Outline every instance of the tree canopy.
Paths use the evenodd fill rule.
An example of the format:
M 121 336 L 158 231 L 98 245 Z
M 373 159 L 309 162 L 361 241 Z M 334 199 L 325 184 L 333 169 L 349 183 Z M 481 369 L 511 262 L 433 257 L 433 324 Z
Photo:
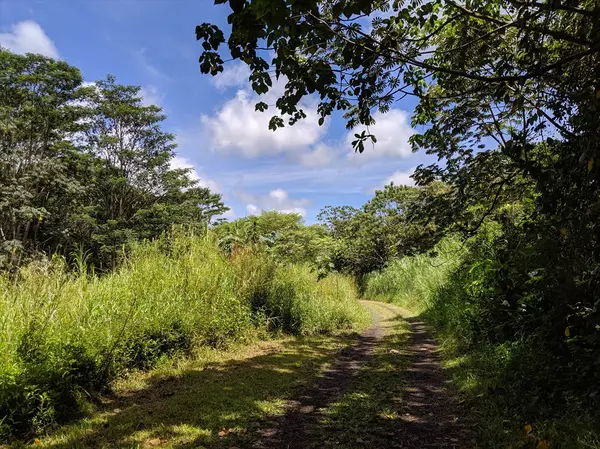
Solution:
M 460 284 L 460 313 L 471 313 L 478 337 L 497 344 L 533 341 L 556 366 L 541 362 L 545 374 L 526 374 L 532 385 L 551 384 L 546 390 L 559 391 L 575 378 L 582 380 L 579 398 L 587 386 L 597 395 L 600 345 L 600 100 L 600 2 L 589 0 L 560 1 L 516 0 L 406 0 L 217 0 L 218 7 L 229 8 L 227 31 L 206 23 L 196 27 L 196 36 L 204 48 L 199 60 L 201 72 L 217 76 L 227 62 L 239 60 L 250 68 L 249 82 L 257 95 L 270 91 L 273 76 L 285 81 L 285 90 L 276 102 L 270 129 L 292 125 L 307 116 L 300 106 L 303 97 L 317 98 L 320 123 L 336 111 L 342 112 L 347 128 L 359 127 L 352 145 L 357 152 L 369 151 L 368 141 L 377 146 L 377 136 L 369 132 L 376 112 L 385 113 L 407 96 L 417 99 L 411 120 L 416 132 L 410 139 L 413 149 L 438 157 L 436 163 L 416 168 L 417 191 L 387 188 L 361 209 L 334 206 L 320 214 L 330 232 L 343 246 L 338 264 L 359 275 L 383 268 L 390 260 L 415 252 L 430 251 L 443 236 L 457 232 L 468 245 L 471 259 L 454 281 Z M 255 109 L 267 112 L 271 106 L 259 101 Z
M 173 136 L 162 129 L 163 115 L 160 107 L 143 105 L 139 87 L 120 85 L 112 75 L 86 86 L 78 69 L 63 62 L 32 54 L 21 56 L 0 49 L 0 194 L 0 266 L 14 266 L 37 254 L 70 254 L 77 248 L 88 253 L 99 268 L 114 267 L 122 251 L 130 242 L 159 236 L 174 224 L 203 229 L 211 219 L 227 210 L 219 196 L 190 178 L 188 169 L 173 169 L 170 164 L 176 147 Z

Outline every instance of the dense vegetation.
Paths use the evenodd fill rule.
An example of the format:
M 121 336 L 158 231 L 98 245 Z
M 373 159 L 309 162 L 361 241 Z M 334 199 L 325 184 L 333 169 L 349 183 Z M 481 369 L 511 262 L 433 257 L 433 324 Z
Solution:
M 549 438 L 556 447 L 600 445 L 600 69 L 600 3 L 587 0 L 568 2 L 477 0 L 388 1 L 358 0 L 217 0 L 230 8 L 228 36 L 212 24 L 198 25 L 196 33 L 203 46 L 199 69 L 214 76 L 223 70 L 222 44 L 227 44 L 231 58 L 249 65 L 251 86 L 259 95 L 270 90 L 273 75 L 285 79 L 286 87 L 269 126 L 275 130 L 307 117 L 299 106 L 304 96 L 318 95 L 321 125 L 335 110 L 343 112 L 349 128 L 360 126 L 352 146 L 361 153 L 378 141 L 368 130 L 376 111 L 386 113 L 399 98 L 415 96 L 413 148 L 438 157 L 438 163 L 416 169 L 417 188 L 388 185 L 361 208 L 337 206 L 322 210 L 319 225 L 305 226 L 298 216 L 268 213 L 210 227 L 226 209 L 219 196 L 196 184 L 185 170 L 172 170 L 174 137 L 161 129 L 161 108 L 144 105 L 138 87 L 118 85 L 112 76 L 88 86 L 76 68 L 41 56 L 0 53 L 0 180 L 1 350 L 8 355 L 0 370 L 0 425 L 3 436 L 44 427 L 130 369 L 151 367 L 162 358 L 189 352 L 196 345 L 222 346 L 264 328 L 304 334 L 362 325 L 365 320 L 348 275 L 354 276 L 366 296 L 399 303 L 427 316 L 446 341 L 457 383 L 471 400 L 476 436 L 484 447 L 514 443 L 539 446 Z M 175 224 L 185 227 L 184 236 L 170 231 Z M 529 425 L 525 441 L 518 441 L 523 425 Z M 263 112 L 273 106 L 260 102 L 255 107 Z
M 16 280 L 0 276 L 0 350 L 4 356 L 0 368 L 0 409 L 2 437 L 42 429 L 77 412 L 88 397 L 108 387 L 111 381 L 133 369 L 148 369 L 160 361 L 178 355 L 190 355 L 197 346 L 221 347 L 255 336 L 257 331 L 270 332 L 278 330 L 306 335 L 364 326 L 370 320 L 356 302 L 357 292 L 350 278 L 336 274 L 317 282 L 317 274 L 306 265 L 281 264 L 260 248 L 239 248 L 229 255 L 220 250 L 214 233 L 203 238 L 184 236 L 165 236 L 154 241 L 134 245 L 118 270 L 100 277 L 88 273 L 86 261 L 79 259 L 76 273 L 66 270 L 64 258 L 56 256 L 49 262 L 33 263 L 20 270 Z
M 0 201 L 0 268 L 15 267 L 42 254 L 60 254 L 69 258 L 76 248 L 90 255 L 97 271 L 114 268 L 131 242 L 158 237 L 174 224 L 184 224 L 193 228 L 202 228 L 213 218 L 227 210 L 219 196 L 190 178 L 188 169 L 171 169 L 170 163 L 174 155 L 174 136 L 160 128 L 165 117 L 158 106 L 143 104 L 139 87 L 119 85 L 112 76 L 92 84 L 84 84 L 80 71 L 64 62 L 37 55 L 18 56 L 0 48 Z
M 358 303 L 354 280 L 339 273 L 318 274 L 314 262 L 325 248 L 320 240 L 330 240 L 324 227 L 303 225 L 299 216 L 273 212 L 211 228 L 226 209 L 219 196 L 190 178 L 188 171 L 169 167 L 175 150 L 174 136 L 161 130 L 161 108 L 143 105 L 139 87 L 118 85 L 112 76 L 92 84 L 83 84 L 80 72 L 66 63 L 35 55 L 20 56 L 0 49 L 0 354 L 0 440 L 43 430 L 83 411 L 87 402 L 133 369 L 146 369 L 177 356 L 191 355 L 199 346 L 219 348 L 272 332 L 309 335 L 364 327 L 370 320 Z
M 349 128 L 359 126 L 353 146 L 361 153 L 378 139 L 367 130 L 376 112 L 387 112 L 395 102 L 410 95 L 418 101 L 411 121 L 418 131 L 411 138 L 413 149 L 437 156 L 439 162 L 418 168 L 414 176 L 419 188 L 393 205 L 400 217 L 341 207 L 327 210 L 324 216 L 330 231 L 338 240 L 334 263 L 363 278 L 369 272 L 383 268 L 383 272 L 366 276 L 366 292 L 425 311 L 446 336 L 451 335 L 467 358 L 488 364 L 488 389 L 480 391 L 479 403 L 494 404 L 493 396 L 501 396 L 504 407 L 486 416 L 507 420 L 505 428 L 514 429 L 515 421 L 558 424 L 565 415 L 569 416 L 553 441 L 568 446 L 598 444 L 600 381 L 600 24 L 600 3 L 589 0 L 569 2 L 477 0 L 468 2 L 451 0 L 415 1 L 232 0 L 215 2 L 229 8 L 230 34 L 208 23 L 195 30 L 204 50 L 200 58 L 200 71 L 214 75 L 223 70 L 222 43 L 232 58 L 249 65 L 251 86 L 258 94 L 270 91 L 272 72 L 287 82 L 269 126 L 274 130 L 307 117 L 300 107 L 303 97 L 318 95 L 321 123 L 335 111 L 343 111 Z M 506 431 L 501 424 L 483 436 L 502 443 Z M 577 436 L 574 424 L 581 420 L 585 429 L 596 429 L 595 436 Z M 481 419 L 482 429 L 488 429 L 499 419 Z M 394 222 L 391 233 L 376 224 Z M 265 111 L 271 106 L 258 102 L 256 109 Z M 428 259 L 428 252 L 438 252 L 441 256 Z M 480 370 L 470 380 L 482 379 Z

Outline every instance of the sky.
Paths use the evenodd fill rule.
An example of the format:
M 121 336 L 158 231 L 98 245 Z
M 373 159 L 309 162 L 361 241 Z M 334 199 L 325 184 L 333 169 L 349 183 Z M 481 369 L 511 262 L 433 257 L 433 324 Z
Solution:
M 364 153 L 356 154 L 350 146 L 354 134 L 362 129 L 346 130 L 344 119 L 337 113 L 319 127 L 315 99 L 309 98 L 302 102 L 308 119 L 275 132 L 268 130 L 268 122 L 274 111 L 256 112 L 253 106 L 260 100 L 272 105 L 283 88 L 284 80 L 275 81 L 272 91 L 260 98 L 250 90 L 247 69 L 240 63 L 227 64 L 224 72 L 215 77 L 200 74 L 198 60 L 202 47 L 195 39 L 195 26 L 204 22 L 217 24 L 227 33 L 227 5 L 213 5 L 213 0 L 0 0 L 0 46 L 17 53 L 33 52 L 64 60 L 80 69 L 87 83 L 113 74 L 119 83 L 139 85 L 145 102 L 161 106 L 167 116 L 164 129 L 177 135 L 177 154 L 172 163 L 177 167 L 190 167 L 200 184 L 220 193 L 231 210 L 225 217 L 231 219 L 259 213 L 264 209 L 300 213 L 307 223 L 313 223 L 320 209 L 328 205 L 349 205 L 358 207 L 370 199 L 375 191 L 392 181 L 396 184 L 414 184 L 410 176 L 416 166 L 431 159 L 422 153 L 412 153 L 407 139 L 415 132 L 410 125 L 410 117 L 415 104 L 411 99 L 399 100 L 387 114 L 375 113 L 376 124 L 369 130 L 378 137 L 375 146 L 368 145 Z

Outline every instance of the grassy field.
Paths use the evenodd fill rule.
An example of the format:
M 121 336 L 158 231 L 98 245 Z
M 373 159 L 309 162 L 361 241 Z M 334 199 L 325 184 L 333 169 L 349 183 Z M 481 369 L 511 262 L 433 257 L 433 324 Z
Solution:
M 62 259 L 30 265 L 11 278 L 0 277 L 0 353 L 4 354 L 0 366 L 0 438 L 30 435 L 82 414 L 92 398 L 107 390 L 114 381 L 138 370 L 148 370 L 175 357 L 190 356 L 199 348 L 223 348 L 282 331 L 297 335 L 313 335 L 365 327 L 369 321 L 368 313 L 358 305 L 356 290 L 351 278 L 335 274 L 320 282 L 308 266 L 277 265 L 267 254 L 249 250 L 240 250 L 231 255 L 224 255 L 210 238 L 173 237 L 139 245 L 117 272 L 100 277 L 88 272 L 84 259 L 80 258 L 77 274 L 67 270 Z

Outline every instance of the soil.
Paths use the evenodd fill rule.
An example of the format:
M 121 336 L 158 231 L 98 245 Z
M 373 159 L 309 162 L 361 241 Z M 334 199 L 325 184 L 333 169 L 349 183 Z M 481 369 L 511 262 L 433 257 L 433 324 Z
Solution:
M 402 316 L 410 325 L 410 336 L 408 347 L 402 349 L 410 361 L 410 368 L 405 372 L 406 385 L 396 430 L 380 448 L 466 448 L 465 424 L 458 417 L 462 415 L 456 399 L 449 391 L 440 362 L 437 344 L 431 333 L 422 322 L 405 311 L 392 305 L 370 301 L 363 301 L 373 317 L 372 326 L 361 335 L 355 344 L 342 350 L 339 355 L 324 372 L 313 386 L 307 389 L 287 403 L 283 414 L 264 423 L 258 432 L 258 437 L 252 448 L 257 449 L 306 449 L 320 446 L 314 440 L 312 432 L 323 418 L 323 412 L 346 392 L 363 365 L 368 362 L 380 341 L 390 329 L 385 320 L 383 309 L 395 316 Z

